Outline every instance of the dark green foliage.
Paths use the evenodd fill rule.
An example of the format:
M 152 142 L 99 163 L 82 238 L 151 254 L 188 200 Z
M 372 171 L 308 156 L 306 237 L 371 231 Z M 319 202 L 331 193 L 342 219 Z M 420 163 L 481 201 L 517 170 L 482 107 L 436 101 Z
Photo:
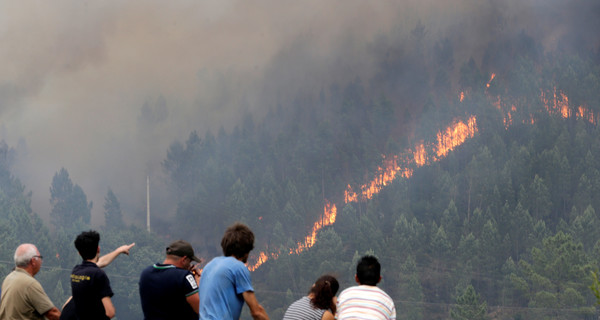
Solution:
M 469 285 L 456 299 L 456 305 L 451 309 L 450 315 L 453 320 L 482 320 L 486 319 L 487 305 L 485 301 L 480 301 L 480 297 L 475 290 L 473 286 Z
M 424 297 L 423 290 L 420 282 L 418 269 L 414 257 L 408 256 L 406 260 L 398 267 L 400 272 L 388 274 L 386 282 L 391 283 L 396 283 L 397 289 L 390 285 L 389 287 L 391 290 L 387 292 L 392 296 L 399 296 L 403 297 L 402 301 L 396 306 L 397 310 L 403 310 L 397 314 L 397 319 L 415 320 L 423 318 L 423 309 L 422 305 Z
M 541 248 L 534 247 L 531 251 L 532 262 L 521 260 L 516 273 L 512 277 L 513 284 L 523 294 L 528 306 L 532 308 L 530 315 L 539 317 L 552 316 L 560 316 L 562 308 L 579 316 L 590 315 L 592 311 L 590 307 L 590 298 L 586 289 L 590 281 L 591 266 L 581 243 L 574 242 L 570 235 L 559 232 L 554 236 L 545 238 Z

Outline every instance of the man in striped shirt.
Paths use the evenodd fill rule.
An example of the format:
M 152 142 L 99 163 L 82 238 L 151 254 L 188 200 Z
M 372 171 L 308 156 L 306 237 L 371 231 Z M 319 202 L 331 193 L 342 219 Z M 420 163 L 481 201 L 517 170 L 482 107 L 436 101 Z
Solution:
M 367 255 L 361 258 L 357 266 L 355 280 L 359 285 L 345 289 L 338 297 L 336 319 L 340 320 L 359 319 L 387 320 L 396 319 L 396 311 L 393 301 L 387 293 L 376 286 L 381 280 L 380 271 L 381 267 L 376 257 Z

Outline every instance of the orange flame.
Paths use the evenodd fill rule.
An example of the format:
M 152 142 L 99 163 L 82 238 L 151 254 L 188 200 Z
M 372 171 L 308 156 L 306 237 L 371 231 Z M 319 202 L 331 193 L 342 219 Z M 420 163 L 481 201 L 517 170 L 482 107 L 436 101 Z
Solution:
M 320 220 L 314 223 L 312 229 L 311 234 L 305 237 L 304 241 L 296 243 L 298 247 L 290 249 L 289 254 L 295 253 L 298 254 L 303 251 L 313 246 L 316 242 L 317 234 L 319 230 L 326 226 L 332 225 L 335 221 L 337 216 L 337 209 L 335 205 L 330 203 L 326 199 L 324 208 L 324 212 Z M 253 264 L 248 266 L 248 268 L 251 272 L 255 270 L 271 258 L 276 260 L 281 252 L 276 252 L 268 254 L 264 252 L 260 252 L 256 260 Z
M 571 117 L 570 116 L 570 111 L 568 101 L 568 97 L 564 94 L 561 92 L 560 94 L 563 102 L 556 106 L 559 108 L 561 115 L 565 118 Z
M 552 100 L 548 100 L 542 90 L 540 98 L 546 109 L 550 113 L 556 113 L 560 114 L 564 118 L 568 118 L 573 116 L 573 112 L 569 105 L 569 99 L 567 95 L 562 92 L 558 92 L 555 86 L 552 94 L 553 96 Z M 578 106 L 575 112 L 576 117 L 584 119 L 593 124 L 597 124 L 597 121 L 593 111 L 588 108 L 584 106 Z
M 472 137 L 477 130 L 476 125 L 476 120 L 475 116 L 471 116 L 468 120 L 466 124 L 463 122 L 456 122 L 451 126 L 447 128 L 445 132 L 438 132 L 437 137 L 438 144 L 437 145 L 437 156 L 442 157 L 446 156 L 451 150 L 460 145 L 468 138 Z
M 358 197 L 356 193 L 352 191 L 352 189 L 350 185 L 348 185 L 346 190 L 344 191 L 345 195 L 344 199 L 345 203 L 353 202 L 357 201 Z
M 492 82 L 496 75 L 495 73 L 492 73 L 490 79 L 486 85 L 486 88 L 489 88 L 491 86 L 491 82 Z
M 425 148 L 425 146 L 422 141 L 421 143 L 416 146 L 415 145 L 415 150 L 413 154 L 414 161 L 417 166 L 424 166 L 427 162 L 427 154 Z
M 585 119 L 591 123 L 596 124 L 597 122 L 593 112 L 589 109 L 581 106 L 578 109 L 578 111 L 577 116 L 582 118 Z

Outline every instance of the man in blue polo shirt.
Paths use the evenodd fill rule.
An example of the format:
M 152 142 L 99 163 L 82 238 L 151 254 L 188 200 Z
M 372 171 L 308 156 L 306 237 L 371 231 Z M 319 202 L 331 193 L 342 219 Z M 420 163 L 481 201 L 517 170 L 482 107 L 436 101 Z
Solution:
M 163 263 L 157 263 L 144 269 L 141 274 L 139 282 L 139 291 L 145 320 L 168 320 L 172 319 L 185 320 L 197 320 L 199 303 L 198 284 L 200 273 L 192 262 L 200 263 L 201 259 L 195 256 L 193 248 L 189 243 L 182 240 L 178 240 L 169 245 L 166 249 L 166 257 Z

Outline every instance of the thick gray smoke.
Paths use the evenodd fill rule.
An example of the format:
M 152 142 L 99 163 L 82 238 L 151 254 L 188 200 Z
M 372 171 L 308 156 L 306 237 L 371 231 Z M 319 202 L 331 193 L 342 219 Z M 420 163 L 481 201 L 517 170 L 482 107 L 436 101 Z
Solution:
M 82 1 L 78 0 L 40 1 L 0 1 L 0 138 L 19 151 L 16 169 L 21 180 L 33 193 L 33 209 L 44 217 L 49 211 L 49 188 L 53 176 L 62 166 L 68 170 L 74 183 L 79 184 L 94 203 L 92 222 L 103 224 L 102 207 L 107 188 L 111 187 L 128 213 L 143 212 L 145 207 L 146 174 L 154 181 L 160 180 L 160 164 L 170 143 L 176 140 L 184 141 L 192 130 L 197 130 L 201 136 L 208 130 L 215 132 L 222 126 L 230 130 L 245 111 L 255 113 L 257 118 L 268 108 L 297 94 L 317 92 L 333 83 L 361 78 L 366 80 L 375 73 L 387 48 L 376 45 L 396 45 L 410 37 L 410 31 L 420 22 L 427 30 L 427 41 L 434 42 L 446 37 L 454 41 L 456 65 L 471 57 L 480 58 L 484 47 L 498 35 L 523 31 L 541 41 L 549 51 L 555 49 L 564 35 L 579 27 L 583 39 L 596 39 L 599 12 L 597 1 L 520 0 L 396 1 L 335 0 L 279 1 Z M 158 186 L 153 186 L 158 209 L 165 195 Z

